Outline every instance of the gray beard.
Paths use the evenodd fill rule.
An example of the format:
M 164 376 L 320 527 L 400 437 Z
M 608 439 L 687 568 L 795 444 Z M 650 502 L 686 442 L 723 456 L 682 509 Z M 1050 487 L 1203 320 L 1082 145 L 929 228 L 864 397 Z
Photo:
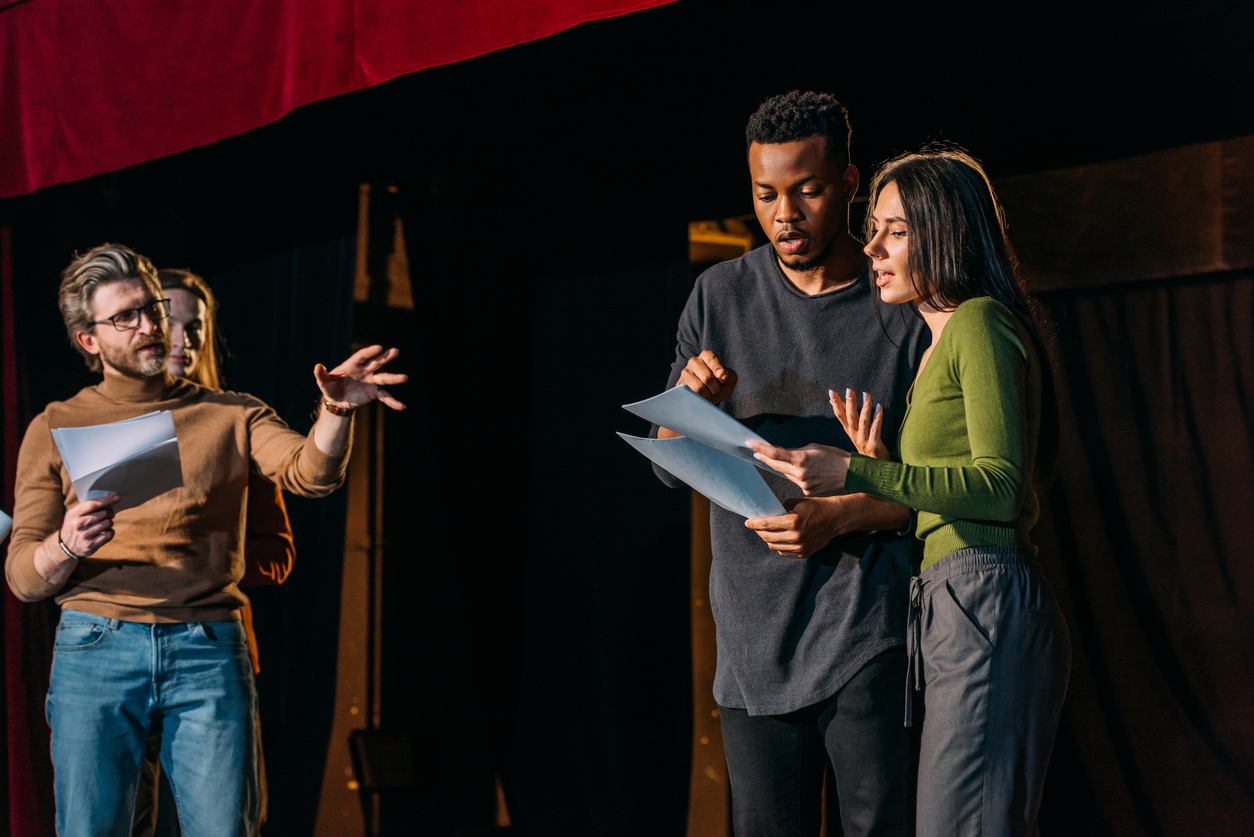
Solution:
M 125 352 L 114 354 L 112 350 L 101 347 L 103 360 L 107 361 L 111 367 L 124 376 L 139 379 L 144 379 L 152 377 L 165 370 L 168 357 L 170 353 L 170 347 L 167 342 L 162 352 L 144 357 L 139 357 L 133 352 Z

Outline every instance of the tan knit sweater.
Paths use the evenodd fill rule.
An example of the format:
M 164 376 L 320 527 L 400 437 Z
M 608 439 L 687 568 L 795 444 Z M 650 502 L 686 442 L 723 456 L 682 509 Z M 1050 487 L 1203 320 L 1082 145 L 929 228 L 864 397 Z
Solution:
M 266 404 L 246 394 L 208 390 L 181 379 L 167 378 L 161 383 L 108 376 L 99 386 L 85 388 L 66 402 L 54 402 L 30 423 L 18 459 L 13 532 L 5 565 L 6 580 L 16 597 L 29 602 L 55 595 L 60 606 L 125 621 L 152 622 L 228 621 L 239 618 L 236 611 L 247 600 L 236 587 L 244 572 L 244 527 L 250 459 L 260 473 L 287 491 L 309 497 L 325 496 L 343 483 L 348 453 L 333 458 L 318 451 L 312 439 L 290 430 Z M 156 410 L 173 411 L 184 485 L 114 517 L 115 538 L 79 564 L 59 590 L 37 574 L 33 561 L 35 548 L 62 525 L 65 511 L 78 502 L 50 432 L 52 428 L 94 425 L 135 417 Z

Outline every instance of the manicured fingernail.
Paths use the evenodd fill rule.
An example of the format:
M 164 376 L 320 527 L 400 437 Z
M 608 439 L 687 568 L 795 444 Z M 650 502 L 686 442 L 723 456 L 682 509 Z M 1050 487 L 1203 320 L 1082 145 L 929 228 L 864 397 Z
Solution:
M 865 390 L 862 394 L 862 398 L 864 406 L 869 400 L 869 395 Z
M 762 460 L 763 456 L 759 453 L 754 453 L 753 455 L 755 459 Z
M 851 400 L 854 398 L 854 394 L 852 388 L 847 388 L 845 396 L 847 400 Z
M 877 404 L 875 410 L 875 414 L 878 415 L 882 413 L 882 404 Z

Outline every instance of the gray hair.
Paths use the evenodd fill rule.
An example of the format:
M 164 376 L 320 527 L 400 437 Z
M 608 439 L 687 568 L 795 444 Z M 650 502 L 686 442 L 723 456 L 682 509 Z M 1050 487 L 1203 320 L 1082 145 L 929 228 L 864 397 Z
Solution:
M 108 283 L 138 278 L 146 283 L 155 298 L 161 298 L 161 288 L 154 265 L 145 257 L 125 246 L 105 243 L 75 257 L 62 273 L 58 296 L 58 303 L 71 345 L 82 355 L 88 368 L 94 372 L 101 372 L 103 368 L 100 357 L 85 350 L 75 338 L 76 332 L 89 332 L 93 327 L 93 302 L 96 291 Z

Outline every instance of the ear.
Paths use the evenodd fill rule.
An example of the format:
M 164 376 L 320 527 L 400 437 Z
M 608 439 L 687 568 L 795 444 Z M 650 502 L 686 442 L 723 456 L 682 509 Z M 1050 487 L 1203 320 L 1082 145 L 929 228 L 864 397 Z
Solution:
M 850 163 L 841 177 L 845 187 L 845 197 L 846 203 L 851 202 L 857 192 L 860 180 L 859 173 L 856 167 Z
M 100 348 L 94 333 L 81 331 L 76 331 L 74 336 L 76 341 L 84 350 L 93 355 L 98 355 L 100 352 Z

